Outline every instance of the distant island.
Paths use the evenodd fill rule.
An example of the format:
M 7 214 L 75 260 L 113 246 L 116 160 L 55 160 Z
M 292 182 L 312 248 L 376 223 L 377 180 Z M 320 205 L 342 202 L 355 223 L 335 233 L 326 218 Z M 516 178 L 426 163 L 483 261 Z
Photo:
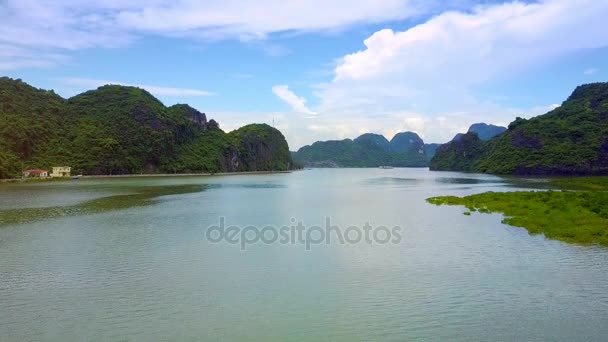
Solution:
M 486 141 L 476 134 L 470 132 L 444 145 L 439 147 L 430 164 L 430 170 L 447 171 L 457 171 L 519 175 L 608 175 L 608 83 L 594 83 L 577 87 L 569 98 L 559 107 L 545 114 L 527 120 L 518 118 L 510 124 L 507 131 Z
M 477 123 L 470 126 L 467 133 L 458 133 L 451 141 L 459 141 L 465 134 L 470 133 L 474 133 L 480 140 L 485 141 L 490 140 L 490 139 L 507 131 L 507 127 L 498 126 L 490 124 L 482 123 Z
M 19 80 L 4 77 L 0 79 L 0 178 L 12 178 L 21 177 L 23 171 L 44 171 L 60 165 L 70 166 L 73 174 L 96 175 L 107 175 L 153 173 L 209 173 L 251 171 L 284 171 L 295 167 L 286 140 L 279 130 L 265 124 L 252 124 L 228 133 L 223 132 L 215 120 L 208 120 L 205 114 L 185 104 L 167 107 L 148 92 L 140 88 L 114 85 L 107 85 L 75 96 L 66 100 L 54 92 L 35 88 Z
M 514 175 L 543 175 L 548 176 L 577 175 L 608 175 L 608 83 L 594 83 L 577 87 L 569 98 L 559 107 L 545 114 L 529 119 L 517 118 L 507 128 L 484 123 L 473 124 L 466 133 L 459 133 L 447 144 L 427 144 L 414 132 L 398 133 L 390 142 L 383 135 L 368 133 L 353 140 L 349 139 L 317 142 L 292 153 L 294 160 L 308 167 L 373 167 L 384 166 L 407 167 L 429 167 L 434 171 L 456 171 Z
M 381 134 L 366 133 L 353 140 L 349 139 L 340 140 L 320 141 L 301 148 L 292 154 L 295 161 L 307 167 L 376 167 L 383 166 L 406 167 L 426 167 L 434 154 L 438 144 L 425 144 L 417 134 L 412 132 L 403 132 L 395 135 L 390 142 Z
M 403 167 L 427 167 L 441 144 L 435 143 L 425 143 L 415 132 L 402 132 L 396 134 L 389 142 L 383 135 L 371 133 L 364 134 L 353 140 L 349 139 L 340 140 L 320 141 L 291 153 L 295 161 L 307 167 L 378 167 L 382 166 Z M 483 140 L 487 140 L 506 131 L 508 128 L 482 123 L 477 123 L 470 126 L 468 133 L 477 135 Z M 458 133 L 452 141 L 457 141 L 466 134 Z

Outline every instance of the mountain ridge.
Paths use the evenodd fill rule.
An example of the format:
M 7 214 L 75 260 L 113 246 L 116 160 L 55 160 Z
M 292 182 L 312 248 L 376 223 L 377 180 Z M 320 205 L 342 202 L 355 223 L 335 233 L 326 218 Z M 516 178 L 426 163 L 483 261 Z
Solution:
M 69 165 L 75 173 L 89 174 L 180 173 L 288 170 L 295 167 L 290 155 L 287 143 L 281 132 L 265 124 L 248 125 L 227 133 L 221 130 L 218 123 L 192 107 L 182 104 L 168 107 L 144 89 L 129 86 L 107 85 L 64 99 L 51 90 L 38 89 L 20 80 L 2 77 L 0 83 L 0 178 L 19 177 L 23 168 L 48 168 L 59 165 Z
M 354 139 L 318 141 L 310 145 L 304 146 L 292 154 L 295 161 L 307 167 L 376 167 L 383 166 L 406 167 L 428 167 L 429 158 L 426 153 L 422 139 L 415 132 L 402 132 L 395 135 L 390 141 L 382 135 L 373 133 L 366 133 Z
M 440 147 L 431 162 L 430 170 L 459 171 L 522 175 L 608 175 L 608 82 L 581 85 L 577 87 L 561 106 L 545 114 L 528 119 L 518 118 L 509 125 L 507 131 L 487 141 L 483 141 L 474 134 L 468 134 L 464 142 L 454 141 Z

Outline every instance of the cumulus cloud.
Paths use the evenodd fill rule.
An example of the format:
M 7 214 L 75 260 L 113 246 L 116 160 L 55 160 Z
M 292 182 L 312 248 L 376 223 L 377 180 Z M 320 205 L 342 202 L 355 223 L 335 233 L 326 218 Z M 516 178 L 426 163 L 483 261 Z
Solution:
M 309 109 L 306 105 L 306 100 L 302 97 L 298 96 L 290 90 L 287 85 L 277 85 L 272 88 L 272 92 L 278 97 L 290 106 L 296 113 L 303 114 L 309 116 L 315 116 L 316 114 L 315 112 Z
M 476 7 L 468 12 L 449 11 L 436 16 L 427 21 L 403 31 L 385 29 L 377 31 L 364 41 L 365 49 L 343 56 L 337 60 L 333 80 L 315 87 L 320 102 L 313 110 L 321 114 L 319 119 L 338 123 L 356 117 L 367 119 L 352 122 L 351 133 L 362 127 L 389 135 L 398 130 L 407 129 L 421 133 L 427 141 L 445 141 L 474 122 L 482 121 L 506 125 L 516 116 L 531 116 L 539 108 L 549 109 L 547 104 L 538 104 L 532 108 L 516 108 L 506 107 L 480 94 L 477 90 L 503 77 L 530 72 L 537 66 L 575 52 L 608 46 L 608 37 L 604 23 L 608 8 L 608 1 L 582 0 L 542 0 L 531 4 L 517 1 Z
M 346 79 L 363 80 L 397 72 L 425 79 L 431 76 L 433 80 L 443 75 L 456 76 L 459 83 L 471 84 L 482 82 L 496 75 L 572 51 L 602 47 L 608 45 L 608 39 L 603 21 L 608 10 L 608 2 L 591 0 L 547 0 L 530 4 L 518 2 L 478 7 L 471 13 L 447 12 L 422 24 L 402 32 L 397 32 L 387 29 L 376 32 L 364 42 L 366 49 L 343 57 L 336 69 L 336 80 Z
M 117 81 L 82 78 L 63 78 L 58 81 L 63 85 L 74 87 L 83 88 L 87 90 L 92 88 L 96 88 L 100 86 L 112 84 L 117 85 L 132 86 L 144 89 L 156 96 L 179 97 L 196 97 L 213 95 L 213 93 L 208 91 L 185 88 L 179 88 L 158 86 L 141 84 L 134 84 Z

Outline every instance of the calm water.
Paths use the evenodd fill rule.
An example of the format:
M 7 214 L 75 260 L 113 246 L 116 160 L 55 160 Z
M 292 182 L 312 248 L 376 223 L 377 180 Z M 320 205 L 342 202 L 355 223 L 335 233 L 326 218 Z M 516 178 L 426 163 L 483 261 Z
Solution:
M 0 185 L 0 215 L 33 215 L 22 208 L 34 208 L 39 220 L 0 227 L 0 341 L 57 340 L 147 341 L 152 340 L 409 340 L 418 338 L 424 340 L 606 340 L 608 333 L 608 249 L 576 246 L 529 235 L 525 230 L 500 224 L 501 214 L 463 215 L 463 207 L 437 207 L 424 202 L 427 197 L 446 194 L 463 195 L 486 191 L 509 191 L 517 188 L 494 176 L 430 172 L 424 169 L 332 169 L 304 171 L 286 174 L 197 177 L 103 179 L 19 185 Z M 400 244 L 313 245 L 309 252 L 301 244 L 254 244 L 242 252 L 238 246 L 226 243 L 212 244 L 205 239 L 206 228 L 218 222 L 222 215 L 230 225 L 283 226 L 293 218 L 307 225 L 323 225 L 327 216 L 339 227 L 362 224 L 401 226 L 403 238 Z M 181 186 L 186 190 L 158 197 L 132 198 L 127 195 L 146 189 L 170 189 Z M 45 219 L 49 207 L 70 208 Z M 81 203 L 93 203 L 91 210 L 81 210 Z M 99 205 L 96 199 L 115 196 Z

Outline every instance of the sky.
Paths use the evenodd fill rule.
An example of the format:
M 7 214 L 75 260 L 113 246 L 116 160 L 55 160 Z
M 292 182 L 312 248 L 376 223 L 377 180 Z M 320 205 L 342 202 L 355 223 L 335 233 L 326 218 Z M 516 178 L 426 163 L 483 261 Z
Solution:
M 292 151 L 318 140 L 353 138 L 368 132 L 383 134 L 390 140 L 396 132 L 415 131 L 427 142 L 445 142 L 477 121 L 507 126 L 517 116 L 526 118 L 545 113 L 563 102 L 577 85 L 608 80 L 608 0 L 550 0 L 528 1 L 472 0 L 380 0 L 369 1 L 337 0 L 100 0 L 87 2 L 76 0 L 0 0 L 0 75 L 21 79 L 38 88 L 52 89 L 67 98 L 105 84 L 125 84 L 146 89 L 166 104 L 187 103 L 216 120 L 226 132 L 249 123 L 268 123 L 283 131 Z

